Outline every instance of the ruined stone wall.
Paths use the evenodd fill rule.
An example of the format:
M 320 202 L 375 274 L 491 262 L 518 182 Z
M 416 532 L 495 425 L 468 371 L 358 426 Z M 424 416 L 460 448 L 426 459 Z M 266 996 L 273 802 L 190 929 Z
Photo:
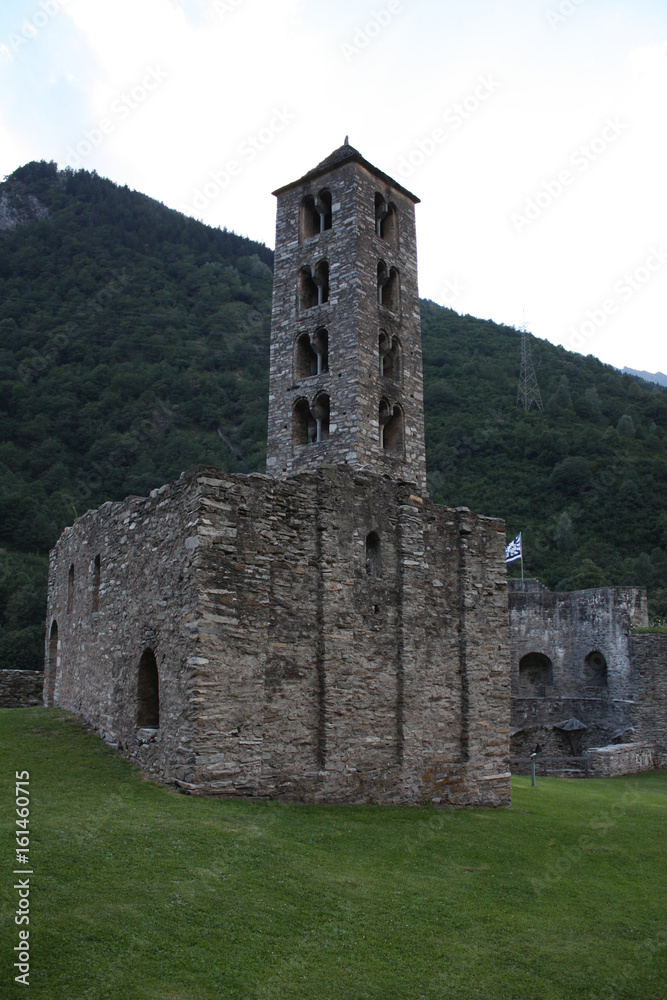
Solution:
M 203 511 L 208 512 L 198 548 L 204 606 L 211 625 L 199 630 L 195 699 L 204 707 L 194 744 L 198 770 L 195 780 L 212 791 L 281 796 L 329 801 L 441 801 L 500 805 L 509 801 L 507 635 L 503 523 L 435 506 L 412 493 L 410 486 L 348 469 L 324 468 L 281 483 L 257 477 L 199 477 Z M 366 571 L 366 538 L 373 531 L 380 539 L 381 570 L 376 577 Z
M 564 593 L 552 593 L 534 581 L 527 581 L 527 589 L 521 592 L 519 581 L 511 581 L 509 590 L 512 703 L 512 728 L 536 731 L 573 716 L 590 726 L 589 733 L 576 737 L 579 750 L 608 741 L 614 731 L 632 723 L 637 694 L 632 653 L 632 624 L 648 624 L 646 591 L 640 588 L 606 588 Z M 520 669 L 521 660 L 532 653 L 547 657 L 552 665 L 543 669 Z M 605 669 L 601 671 L 599 653 L 604 657 Z
M 0 708 L 10 708 L 36 706 L 42 704 L 42 692 L 44 675 L 43 671 L 8 669 L 0 669 Z
M 77 713 L 107 739 L 143 765 L 154 767 L 160 772 L 185 777 L 189 766 L 192 706 L 188 686 L 191 673 L 190 655 L 198 616 L 197 579 L 193 568 L 198 535 L 189 527 L 191 518 L 197 519 L 198 498 L 189 481 L 184 478 L 153 492 L 149 498 L 131 498 L 121 503 L 107 503 L 98 510 L 88 512 L 65 530 L 50 555 L 44 701 Z M 139 659 L 147 648 L 154 652 L 159 672 L 160 730 L 137 729 Z M 51 642 L 54 621 L 57 626 L 57 657 Z M 99 589 L 96 585 L 95 557 L 99 556 Z
M 656 633 L 644 633 L 633 636 L 637 683 L 637 708 L 635 718 L 636 738 L 649 742 L 655 747 L 656 762 L 658 767 L 667 767 L 667 635 Z
M 65 532 L 51 558 L 47 644 L 53 619 L 58 621 L 59 662 L 52 701 L 79 714 L 126 753 L 194 791 L 324 801 L 425 801 L 494 805 L 509 804 L 509 694 L 507 609 L 503 523 L 434 505 L 414 492 L 414 486 L 349 469 L 326 467 L 281 483 L 264 476 L 225 476 L 211 469 L 198 469 L 144 500 L 133 499 L 88 513 Z M 147 646 L 156 652 L 160 686 L 160 728 L 152 734 L 136 730 L 138 661 Z M 91 571 L 96 553 L 101 555 L 99 611 L 92 614 Z M 67 613 L 68 568 L 75 565 L 75 602 Z M 367 560 L 367 538 L 372 531 L 380 544 L 372 560 Z

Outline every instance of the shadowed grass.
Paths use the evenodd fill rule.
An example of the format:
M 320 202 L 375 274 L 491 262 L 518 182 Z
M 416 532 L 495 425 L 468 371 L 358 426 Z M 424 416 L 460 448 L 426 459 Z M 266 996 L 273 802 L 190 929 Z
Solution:
M 12 920 L 18 897 L 12 887 L 14 770 L 31 771 L 31 997 L 47 1000 L 404 1000 L 483 1000 L 487 998 L 664 1000 L 667 975 L 664 836 L 667 813 L 667 774 L 661 771 L 629 778 L 580 781 L 541 778 L 533 790 L 526 778 L 513 779 L 513 810 L 439 810 L 411 807 L 329 807 L 192 798 L 149 782 L 62 711 L 34 709 L 0 711 L 2 831 L 6 862 L 0 977 L 0 996 L 19 996 L 23 988 L 13 983 L 12 950 L 19 937 Z

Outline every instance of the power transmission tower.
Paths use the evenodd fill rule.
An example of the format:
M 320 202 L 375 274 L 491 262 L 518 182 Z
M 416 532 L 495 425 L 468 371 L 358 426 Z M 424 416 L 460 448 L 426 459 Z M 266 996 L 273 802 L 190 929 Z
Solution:
M 521 329 L 521 364 L 517 397 L 517 405 L 522 405 L 526 413 L 533 404 L 541 411 L 543 411 L 543 404 L 535 370 L 530 351 L 527 332 L 524 324 Z

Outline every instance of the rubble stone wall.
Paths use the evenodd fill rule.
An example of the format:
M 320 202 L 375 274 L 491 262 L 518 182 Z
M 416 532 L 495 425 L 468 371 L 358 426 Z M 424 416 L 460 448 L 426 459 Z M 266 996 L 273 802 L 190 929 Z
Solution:
M 51 556 L 47 658 L 51 624 L 57 618 L 59 651 L 53 702 L 78 713 L 129 756 L 193 791 L 331 802 L 385 801 L 509 805 L 509 691 L 507 606 L 503 522 L 435 505 L 417 493 L 413 485 L 342 467 L 323 467 L 282 482 L 263 476 L 226 476 L 212 469 L 197 469 L 147 498 L 105 505 L 67 529 Z M 138 663 L 147 648 L 154 651 L 159 674 L 160 728 L 137 728 Z M 95 555 L 100 554 L 99 610 L 93 613 Z M 74 602 L 67 613 L 69 566 L 74 567 Z
M 43 671 L 10 669 L 0 669 L 0 708 L 16 708 L 42 705 L 42 692 L 44 675 Z

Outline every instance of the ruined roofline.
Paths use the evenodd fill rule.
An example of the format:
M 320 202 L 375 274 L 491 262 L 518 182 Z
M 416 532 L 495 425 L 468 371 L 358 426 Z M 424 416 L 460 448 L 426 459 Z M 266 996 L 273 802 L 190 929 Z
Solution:
M 384 172 L 380 170 L 363 157 L 361 153 L 353 147 L 346 144 L 335 150 L 319 164 L 300 178 L 285 185 L 275 190 L 273 194 L 277 196 L 293 188 L 327 173 L 346 163 L 357 163 L 407 197 L 415 204 L 420 203 L 420 199 L 394 179 Z

